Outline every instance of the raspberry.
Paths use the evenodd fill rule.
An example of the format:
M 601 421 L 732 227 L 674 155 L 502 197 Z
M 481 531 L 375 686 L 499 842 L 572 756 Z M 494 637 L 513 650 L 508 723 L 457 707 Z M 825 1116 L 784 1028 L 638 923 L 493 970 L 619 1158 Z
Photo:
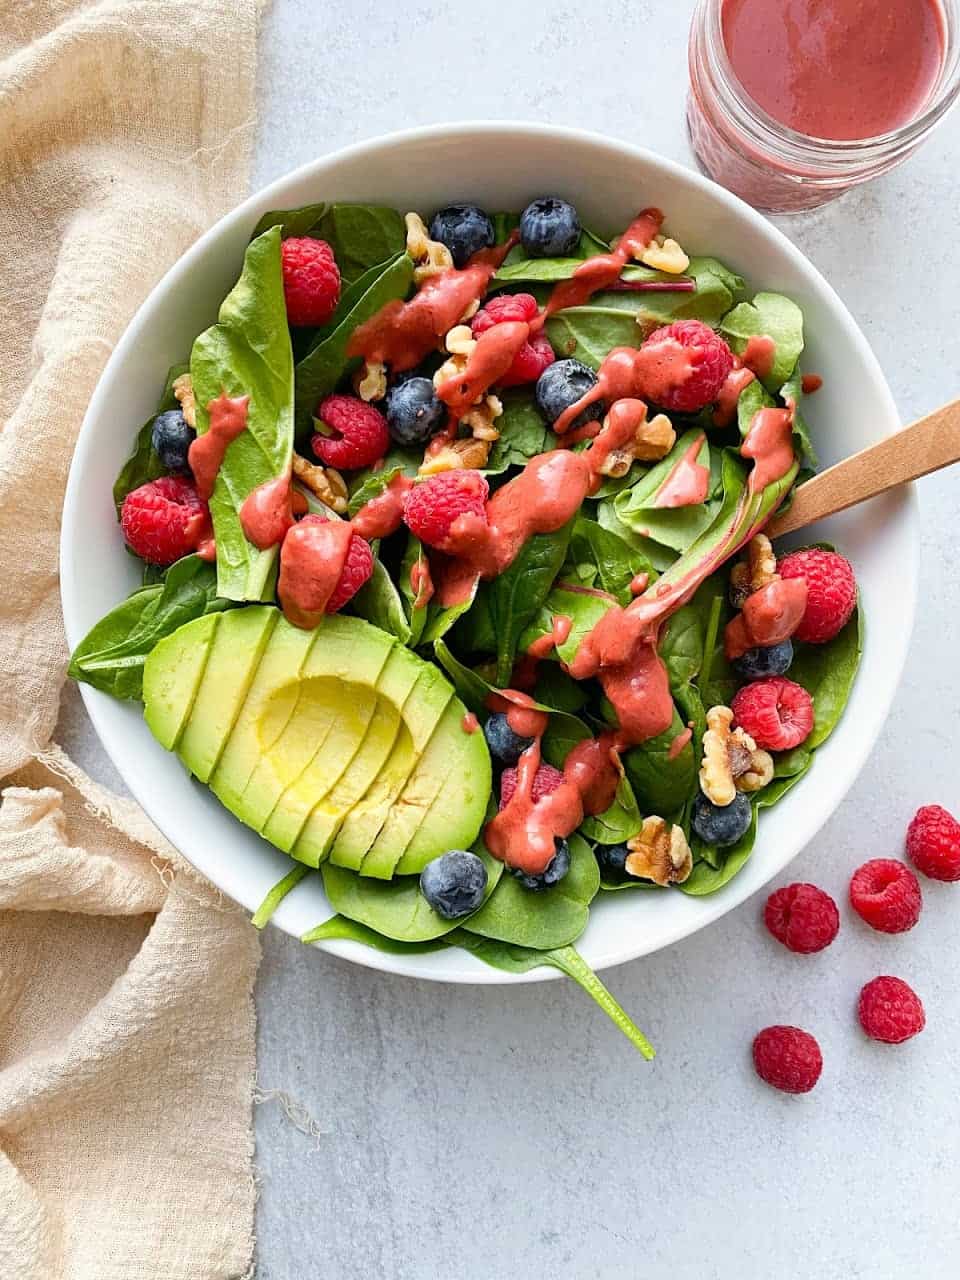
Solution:
M 442 551 L 455 549 L 449 545 L 451 526 L 460 517 L 470 513 L 486 523 L 485 505 L 489 490 L 486 480 L 476 470 L 459 469 L 441 473 L 418 484 L 406 495 L 404 502 L 404 519 L 409 529 L 425 544 Z
M 863 1029 L 870 1038 L 886 1043 L 894 1044 L 901 1043 L 922 1031 L 925 1025 L 925 1014 L 922 1002 L 909 985 L 901 979 L 891 976 L 877 976 L 862 988 L 858 1002 L 858 1016 Z
M 368 466 L 383 457 L 389 448 L 390 440 L 386 420 L 375 407 L 354 396 L 338 394 L 326 397 L 317 408 L 317 417 L 334 435 L 314 434 L 311 442 L 314 454 L 326 465 L 345 470 L 355 469 Z
M 325 324 L 335 311 L 340 298 L 340 274 L 330 245 L 319 239 L 306 237 L 284 239 L 281 246 L 283 282 L 288 321 L 293 326 L 317 326 Z
M 759 1077 L 767 1083 L 783 1092 L 798 1094 L 809 1092 L 816 1084 L 822 1072 L 822 1055 L 816 1039 L 806 1031 L 793 1026 L 775 1025 L 761 1030 L 754 1039 L 752 1048 L 754 1067 Z
M 908 828 L 906 842 L 906 850 L 909 858 L 921 873 L 932 879 L 943 881 L 960 881 L 960 823 L 949 813 L 937 804 L 919 808 Z
M 473 336 L 478 337 L 501 322 L 528 322 L 536 316 L 539 309 L 536 300 L 532 295 L 521 293 L 494 297 L 472 318 L 471 325 Z M 536 382 L 543 370 L 555 361 L 556 357 L 549 340 L 542 331 L 533 335 L 521 348 L 508 371 L 499 382 L 503 388 Z
M 921 912 L 922 898 L 919 882 L 913 872 L 901 862 L 890 859 L 874 859 L 861 866 L 854 874 L 850 883 L 850 900 L 853 907 L 866 923 L 876 930 L 887 933 L 900 933 L 909 930 L 916 924 Z
M 375 561 L 369 545 L 362 537 L 354 533 L 351 538 L 339 579 L 333 592 L 327 601 L 324 612 L 330 614 L 340 610 L 372 576 Z M 318 513 L 308 515 L 298 522 L 301 525 L 326 522 L 327 517 Z
M 564 774 L 552 766 L 541 763 L 535 776 L 532 788 L 532 800 L 536 802 L 555 791 L 564 781 Z M 517 769 L 512 767 L 504 770 L 501 777 L 500 792 L 500 808 L 503 809 L 510 801 L 515 793 L 517 782 Z
M 691 352 L 692 370 L 689 377 L 679 385 L 660 395 L 657 404 L 666 409 L 681 412 L 696 412 L 715 401 L 725 380 L 733 367 L 733 355 L 727 343 L 707 325 L 697 320 L 676 321 L 651 333 L 642 346 L 646 348 L 672 340 Z
M 209 519 L 208 509 L 191 481 L 182 477 L 168 477 L 149 482 L 130 492 L 124 499 L 121 514 L 121 527 L 125 540 L 133 552 L 147 562 L 165 567 L 195 550 Z
M 776 939 L 793 952 L 808 954 L 822 950 L 834 940 L 839 930 L 839 913 L 835 902 L 831 896 L 812 884 L 796 883 L 777 890 L 768 897 L 764 910 L 764 920 L 767 928 Z
M 737 692 L 731 703 L 736 724 L 744 729 L 755 741 L 759 748 L 775 751 L 790 750 L 804 742 L 813 728 L 814 718 L 813 702 L 809 693 L 800 685 L 784 677 L 773 677 L 746 685 Z
M 845 557 L 835 552 L 814 548 L 789 553 L 778 563 L 778 572 L 783 579 L 803 578 L 807 581 L 808 593 L 806 608 L 800 624 L 795 633 L 795 639 L 812 643 L 824 643 L 834 638 L 850 619 L 856 604 L 857 586 L 852 567 Z

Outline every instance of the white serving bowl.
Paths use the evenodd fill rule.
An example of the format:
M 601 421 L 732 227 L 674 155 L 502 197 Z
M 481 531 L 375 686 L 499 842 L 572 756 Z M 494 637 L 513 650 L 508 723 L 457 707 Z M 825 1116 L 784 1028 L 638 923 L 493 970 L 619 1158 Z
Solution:
M 423 128 L 359 144 L 302 167 L 254 195 L 205 233 L 163 278 L 137 313 L 108 362 L 85 417 L 69 476 L 62 526 L 61 587 L 67 637 L 72 646 L 138 583 L 138 565 L 124 550 L 111 499 L 111 486 L 139 426 L 152 412 L 168 366 L 188 357 L 192 338 L 210 323 L 237 276 L 251 230 L 263 212 L 325 200 L 377 202 L 426 213 L 448 201 L 470 199 L 489 209 L 519 209 L 535 195 L 558 192 L 574 201 L 586 223 L 611 230 L 626 225 L 639 208 L 653 204 L 665 210 L 668 227 L 688 251 L 716 256 L 744 275 L 752 288 L 782 291 L 800 303 L 806 323 L 805 367 L 824 376 L 824 386 L 807 410 L 822 463 L 830 464 L 897 430 L 900 422 L 887 383 L 863 335 L 829 284 L 778 230 L 739 199 L 692 171 L 642 149 L 584 132 L 548 126 L 492 122 Z M 867 641 L 860 673 L 844 718 L 807 775 L 774 810 L 763 813 L 754 855 L 730 885 L 710 898 L 690 898 L 679 892 L 599 894 L 578 948 L 596 970 L 651 953 L 708 925 L 778 875 L 830 816 L 864 764 L 889 708 L 900 676 L 912 625 L 916 580 L 916 502 L 906 489 L 828 521 L 812 534 L 835 542 L 855 564 L 867 621 Z M 290 860 L 236 820 L 150 736 L 138 704 L 122 703 L 81 684 L 86 707 L 109 756 L 151 819 L 194 866 L 230 896 L 251 910 L 290 868 Z M 338 955 L 388 971 L 443 981 L 501 983 L 541 980 L 559 975 L 545 968 L 519 977 L 494 970 L 457 949 L 410 956 L 386 954 L 348 941 L 322 944 Z M 298 936 L 331 914 L 317 877 L 309 877 L 285 900 L 273 920 Z

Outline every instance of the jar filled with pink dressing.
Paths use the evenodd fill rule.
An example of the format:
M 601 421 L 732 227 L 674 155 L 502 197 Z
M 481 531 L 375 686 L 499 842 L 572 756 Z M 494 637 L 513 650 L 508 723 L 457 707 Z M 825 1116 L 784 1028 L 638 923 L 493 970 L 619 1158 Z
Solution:
M 698 0 L 689 40 L 690 90 L 687 113 L 691 142 L 701 165 L 711 177 L 761 210 L 791 212 L 815 207 L 898 164 L 926 138 L 960 96 L 960 0 Z

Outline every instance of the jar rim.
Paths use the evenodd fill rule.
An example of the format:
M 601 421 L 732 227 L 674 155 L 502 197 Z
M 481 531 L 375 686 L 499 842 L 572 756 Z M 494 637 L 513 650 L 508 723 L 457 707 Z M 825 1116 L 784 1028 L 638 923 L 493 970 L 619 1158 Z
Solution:
M 837 171 L 886 160 L 913 149 L 935 126 L 960 99 L 960 0 L 934 0 L 941 12 L 945 37 L 944 54 L 938 76 L 923 110 L 903 124 L 884 133 L 861 139 L 830 139 L 804 134 L 777 120 L 749 95 L 733 69 L 723 37 L 721 18 L 723 0 L 699 0 L 699 15 L 706 37 L 704 52 L 718 90 L 717 104 L 727 117 L 730 125 L 747 135 L 754 144 L 782 162 L 804 164 L 814 171 Z

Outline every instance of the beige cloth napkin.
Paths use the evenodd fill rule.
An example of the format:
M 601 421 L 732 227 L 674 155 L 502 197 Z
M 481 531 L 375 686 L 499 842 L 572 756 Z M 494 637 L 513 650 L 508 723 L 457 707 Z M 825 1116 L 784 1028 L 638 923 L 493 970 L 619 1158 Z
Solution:
M 137 305 L 162 273 L 203 229 L 246 192 L 253 123 L 259 0 L 0 0 L 0 418 L 8 414 L 0 439 L 0 776 L 8 781 L 0 811 L 0 1276 L 5 1280 L 200 1280 L 243 1276 L 251 1266 L 254 1199 L 251 1120 L 254 1056 L 252 988 L 258 959 L 256 935 L 240 911 L 191 872 L 134 805 L 100 790 L 51 743 L 67 657 L 57 592 L 57 538 L 63 491 L 74 439 L 101 368 Z M 117 421 L 118 462 L 136 424 Z

